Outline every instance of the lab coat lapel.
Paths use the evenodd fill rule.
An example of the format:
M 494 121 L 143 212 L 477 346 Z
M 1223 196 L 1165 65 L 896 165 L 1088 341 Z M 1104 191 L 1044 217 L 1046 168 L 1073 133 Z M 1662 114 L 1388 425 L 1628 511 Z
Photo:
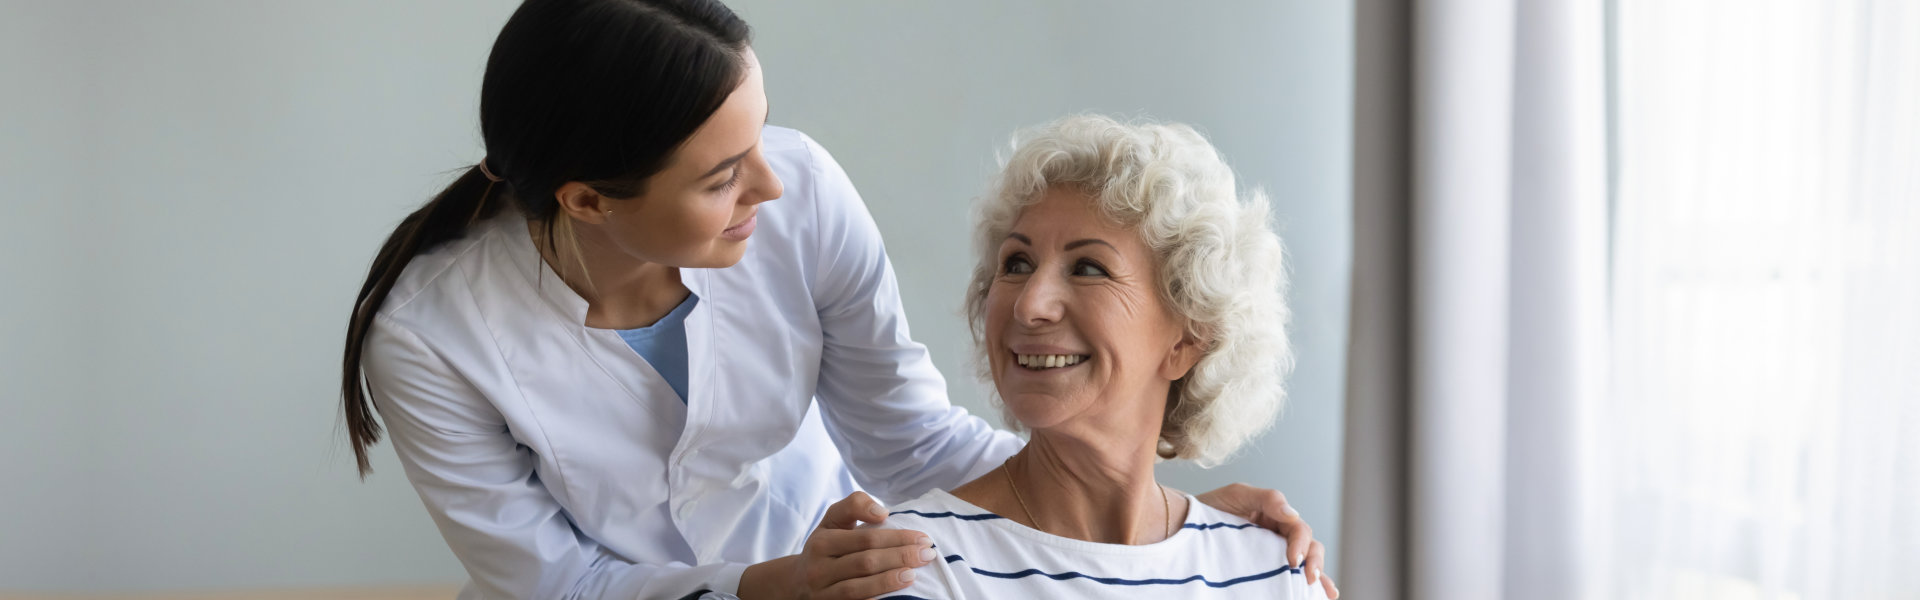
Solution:
M 716 397 L 713 390 L 716 380 L 713 376 L 715 368 L 713 339 L 715 307 L 725 299 L 709 297 L 711 271 L 704 269 L 681 269 L 682 283 L 700 299 L 685 320 L 688 365 L 687 402 L 687 424 L 682 436 L 683 441 L 706 427 L 708 419 L 712 413 L 711 399 Z
M 543 303 L 556 313 L 558 330 L 564 330 L 582 352 L 576 359 L 590 361 L 631 401 L 638 403 L 654 417 L 684 423 L 686 414 L 677 396 L 665 379 L 614 331 L 587 328 L 585 322 L 589 306 L 539 255 L 525 229 L 524 217 L 502 220 L 500 233 L 512 239 L 512 264 L 521 265 L 522 274 L 532 286 Z M 612 392 L 608 387 L 594 385 L 586 380 L 574 380 L 559 388 L 569 395 L 599 396 L 596 392 Z

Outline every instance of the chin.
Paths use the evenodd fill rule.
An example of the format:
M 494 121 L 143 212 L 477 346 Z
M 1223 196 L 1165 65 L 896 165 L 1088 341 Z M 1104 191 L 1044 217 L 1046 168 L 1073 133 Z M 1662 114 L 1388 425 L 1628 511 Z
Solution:
M 747 243 L 743 242 L 719 245 L 711 252 L 687 266 L 691 268 L 729 268 L 742 260 L 747 248 Z
M 1034 394 L 1010 396 L 1002 395 L 1002 402 L 1006 407 L 1008 414 L 1023 427 L 1029 431 L 1051 427 L 1065 420 L 1070 412 L 1068 402 L 1050 396 Z

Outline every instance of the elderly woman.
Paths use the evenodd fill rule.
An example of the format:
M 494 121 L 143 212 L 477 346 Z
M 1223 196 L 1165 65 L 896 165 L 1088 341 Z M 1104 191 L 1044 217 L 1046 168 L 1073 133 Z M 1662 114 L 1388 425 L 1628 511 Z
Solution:
M 1157 459 L 1188 459 L 1207 467 L 1219 463 L 1271 424 L 1284 399 L 1283 376 L 1291 365 L 1280 241 L 1268 227 L 1269 204 L 1259 192 L 1240 201 L 1231 170 L 1203 137 L 1184 125 L 1130 125 L 1094 115 L 1060 119 L 1023 135 L 985 203 L 976 232 L 980 255 L 966 304 L 978 351 L 1012 425 L 1032 433 L 1028 445 L 1000 467 L 950 492 L 938 490 L 897 506 L 883 527 L 925 532 L 942 558 L 914 571 L 914 583 L 895 598 L 1093 598 L 1097 597 L 1240 598 L 1323 598 L 1337 595 L 1331 581 L 1286 565 L 1286 540 L 1155 482 Z

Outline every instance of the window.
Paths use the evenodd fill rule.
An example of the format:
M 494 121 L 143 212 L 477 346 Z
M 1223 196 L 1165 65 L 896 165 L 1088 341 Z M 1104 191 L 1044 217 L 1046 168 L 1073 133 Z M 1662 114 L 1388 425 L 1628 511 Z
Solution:
M 1610 535 L 1596 564 L 1607 598 L 1920 598 L 1920 4 L 1907 0 L 1733 1 L 1615 0 L 1612 27 L 1614 195 L 1612 268 L 1611 395 L 1598 422 L 1597 501 Z

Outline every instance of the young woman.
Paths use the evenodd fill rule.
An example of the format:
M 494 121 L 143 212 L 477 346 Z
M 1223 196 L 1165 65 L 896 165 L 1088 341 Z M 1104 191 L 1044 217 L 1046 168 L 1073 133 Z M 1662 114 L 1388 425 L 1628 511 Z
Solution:
M 885 512 L 857 489 L 898 500 L 972 480 L 1018 451 L 1021 441 L 950 405 L 924 347 L 912 341 L 879 233 L 843 171 L 821 147 L 796 131 L 766 126 L 768 103 L 746 24 L 713 0 L 528 0 L 508 20 L 491 51 L 482 86 L 481 124 L 487 157 L 399 225 L 378 253 L 351 315 L 343 366 L 343 407 L 362 475 L 384 423 L 409 479 L 472 579 L 461 598 L 681 598 L 711 591 L 747 598 L 868 598 L 903 588 L 933 554 L 926 536 L 912 531 L 855 530 L 856 523 L 884 521 Z M 1291 536 L 1294 548 L 1308 548 L 1309 530 L 1277 492 L 1231 485 L 1199 499 Z

